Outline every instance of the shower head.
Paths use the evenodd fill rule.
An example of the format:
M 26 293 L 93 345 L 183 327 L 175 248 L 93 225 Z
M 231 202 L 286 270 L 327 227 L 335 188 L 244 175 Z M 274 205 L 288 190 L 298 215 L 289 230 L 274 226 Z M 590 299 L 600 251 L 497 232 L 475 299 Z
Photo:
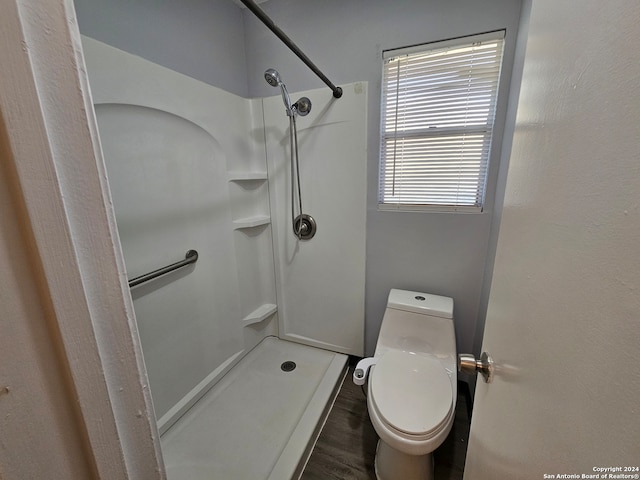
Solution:
M 270 68 L 265 71 L 264 75 L 265 79 L 271 86 L 276 87 L 280 86 L 283 101 L 285 105 L 286 111 L 287 116 L 291 117 L 295 115 L 294 109 L 293 108 L 285 85 L 282 81 L 279 74 L 275 69 Z
M 284 104 L 285 104 L 287 115 L 291 117 L 297 114 L 305 116 L 310 112 L 311 106 L 311 102 L 307 97 L 303 97 L 294 104 L 292 106 L 285 84 L 283 83 L 279 74 L 275 69 L 270 68 L 265 71 L 264 76 L 265 80 L 273 87 L 280 87 Z
M 270 85 L 274 87 L 278 87 L 282 82 L 280 78 L 279 73 L 274 69 L 270 68 L 265 71 L 264 75 L 265 79 Z

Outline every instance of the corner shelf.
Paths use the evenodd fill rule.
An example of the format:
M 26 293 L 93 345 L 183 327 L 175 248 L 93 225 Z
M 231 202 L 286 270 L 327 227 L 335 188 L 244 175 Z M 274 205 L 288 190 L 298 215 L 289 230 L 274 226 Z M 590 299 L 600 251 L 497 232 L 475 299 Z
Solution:
M 277 312 L 277 305 L 268 303 L 262 305 L 255 310 L 251 313 L 242 319 L 243 326 L 246 326 L 262 322 L 263 321 L 272 315 Z
M 244 336 L 248 338 L 256 338 L 266 332 L 277 328 L 270 320 L 277 311 L 274 277 L 275 273 L 273 255 L 273 249 L 270 225 L 271 221 L 269 202 L 268 177 L 266 164 L 259 165 L 254 161 L 249 165 L 236 164 L 233 169 L 227 171 L 227 182 L 231 207 L 233 237 L 238 273 L 238 284 L 241 292 L 252 292 L 252 295 L 241 299 L 239 319 L 235 321 L 238 328 L 254 326 L 251 331 L 245 330 Z
M 266 215 L 257 215 L 257 216 L 242 218 L 233 221 L 234 228 L 235 230 L 253 228 L 271 223 L 270 216 Z
M 228 177 L 229 181 L 234 182 L 260 181 L 266 181 L 268 178 L 266 172 L 228 172 Z

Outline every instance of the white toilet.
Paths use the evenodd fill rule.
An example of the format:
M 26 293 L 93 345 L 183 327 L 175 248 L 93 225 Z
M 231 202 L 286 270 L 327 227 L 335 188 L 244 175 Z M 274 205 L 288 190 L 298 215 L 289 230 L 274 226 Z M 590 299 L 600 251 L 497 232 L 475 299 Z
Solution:
M 453 316 L 453 302 L 451 298 L 416 292 L 392 289 L 389 296 L 376 347 L 374 357 L 360 360 L 354 373 L 354 383 L 363 384 L 368 374 L 368 393 L 367 400 L 370 419 L 380 438 L 374 463 L 378 480 L 430 480 L 434 478 L 433 465 L 433 451 L 440 446 L 450 432 L 454 419 L 457 393 L 456 350 Z

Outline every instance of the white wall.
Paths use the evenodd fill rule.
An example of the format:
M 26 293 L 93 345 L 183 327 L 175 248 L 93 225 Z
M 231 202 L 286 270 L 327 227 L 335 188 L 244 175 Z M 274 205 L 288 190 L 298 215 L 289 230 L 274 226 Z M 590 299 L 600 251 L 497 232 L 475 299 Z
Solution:
M 26 248 L 33 243 L 28 227 L 28 220 L 10 159 L 13 155 L 6 143 L 5 124 L 0 121 L 0 158 L 0 273 L 0 294 L 2 333 L 0 337 L 0 415 L 2 422 L 0 449 L 0 475 L 4 478 L 47 478 L 52 472 L 65 478 L 91 478 L 92 465 L 82 453 L 85 447 L 82 426 L 72 405 L 72 390 L 67 386 L 64 371 L 65 365 L 52 338 L 58 336 L 50 320 L 50 306 L 41 297 L 41 277 L 38 266 L 30 257 L 37 254 L 34 248 Z M 38 462 L 34 460 L 26 451 L 38 456 Z
M 272 0 L 260 5 L 335 84 L 367 80 L 369 87 L 367 141 L 368 154 L 367 193 L 366 352 L 373 352 L 389 288 L 404 288 L 454 297 L 458 347 L 462 352 L 472 349 L 481 296 L 485 262 L 489 246 L 494 197 L 492 193 L 496 187 L 508 90 L 520 12 L 520 2 L 512 0 L 473 1 L 423 0 L 405 0 L 390 2 L 385 0 L 359 1 Z M 489 192 L 485 212 L 477 215 L 385 212 L 377 211 L 381 50 L 487 31 L 506 28 L 505 56 L 491 169 L 489 175 Z M 323 86 L 322 82 L 291 52 L 249 12 L 245 10 L 246 50 L 250 96 L 272 95 L 272 89 L 263 79 L 264 70 L 270 67 L 278 69 L 290 91 Z

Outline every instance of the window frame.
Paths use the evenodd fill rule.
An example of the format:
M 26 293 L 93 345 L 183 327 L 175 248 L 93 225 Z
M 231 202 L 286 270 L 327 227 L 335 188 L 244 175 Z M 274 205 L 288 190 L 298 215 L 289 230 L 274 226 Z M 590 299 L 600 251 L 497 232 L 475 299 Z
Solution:
M 382 66 L 379 171 L 378 194 L 378 211 L 438 212 L 482 213 L 485 209 L 494 138 L 495 122 L 498 112 L 498 102 L 504 57 L 506 29 L 494 31 L 395 49 L 382 51 Z M 495 76 L 495 89 L 490 102 L 492 110 L 487 116 L 487 122 L 479 126 L 460 126 L 441 128 L 438 133 L 426 132 L 427 128 L 411 130 L 385 129 L 385 124 L 388 118 L 386 113 L 388 109 L 386 74 L 387 64 L 398 57 L 442 51 L 446 49 L 472 46 L 481 42 L 494 42 L 499 41 L 497 52 L 499 59 Z M 481 140 L 483 153 L 478 168 L 478 181 L 473 186 L 477 186 L 476 203 L 472 205 L 456 203 L 403 203 L 399 201 L 388 201 L 385 197 L 387 163 L 390 157 L 394 162 L 397 156 L 389 157 L 384 151 L 387 141 L 392 135 L 403 140 L 412 138 L 431 139 L 443 136 L 443 132 L 455 136 L 472 134 L 475 129 L 485 137 Z M 403 132 L 403 136 L 398 136 L 398 131 Z

